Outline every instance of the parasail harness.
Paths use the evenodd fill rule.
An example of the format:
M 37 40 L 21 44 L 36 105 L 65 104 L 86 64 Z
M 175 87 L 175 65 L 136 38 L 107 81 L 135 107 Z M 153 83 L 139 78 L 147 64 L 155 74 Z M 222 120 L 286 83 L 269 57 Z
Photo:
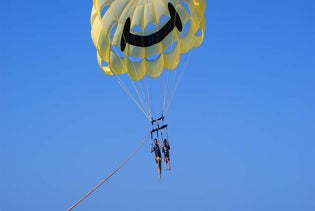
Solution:
M 165 132 L 167 136 L 167 140 L 168 138 L 168 125 L 164 123 L 164 120 L 165 118 L 163 114 L 160 118 L 154 119 L 152 118 L 151 120 L 152 128 L 150 132 L 151 134 L 151 138 L 153 141 L 154 135 L 155 133 L 157 138 L 158 136 L 159 138 L 159 131 L 162 138 L 163 141 L 163 132 Z M 161 125 L 160 127 L 160 123 L 162 123 Z

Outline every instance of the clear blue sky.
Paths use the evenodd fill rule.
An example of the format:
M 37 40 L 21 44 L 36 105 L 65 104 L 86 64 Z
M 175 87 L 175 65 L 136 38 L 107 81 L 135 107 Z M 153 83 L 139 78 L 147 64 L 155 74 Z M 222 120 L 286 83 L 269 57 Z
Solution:
M 157 180 L 156 167 L 147 142 L 130 162 L 75 210 L 162 210 L 267 211 L 315 211 L 315 26 L 315 4 L 313 0 L 267 0 L 263 1 L 243 0 L 207 1 L 206 16 L 207 22 L 206 35 L 202 46 L 193 52 L 170 109 L 167 118 L 170 128 L 172 171 L 164 173 L 161 181 Z M 99 70 L 96 60 L 95 49 L 91 40 L 89 20 L 92 1 L 86 0 L 72 1 L 58 0 L 52 1 L 0 1 L 0 195 L 0 211 L 48 211 L 65 210 L 123 161 L 147 134 L 150 124 L 122 90 L 114 79 L 107 77 Z

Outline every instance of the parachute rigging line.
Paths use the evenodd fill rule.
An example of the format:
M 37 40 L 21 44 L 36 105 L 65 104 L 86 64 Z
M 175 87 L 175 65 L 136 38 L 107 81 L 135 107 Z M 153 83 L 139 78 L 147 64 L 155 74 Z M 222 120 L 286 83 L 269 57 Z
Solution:
M 126 85 L 123 81 L 118 75 L 114 75 L 118 81 L 119 84 L 125 92 L 132 100 L 143 113 L 147 119 L 150 119 L 151 117 L 150 111 L 148 111 L 146 112 L 143 105 L 144 105 L 143 101 L 139 94 L 138 89 L 137 89 L 135 84 L 132 81 L 135 90 L 138 96 L 138 102 L 136 99 L 132 94 Z M 139 103 L 140 101 L 140 105 Z
M 143 113 L 146 117 L 148 119 L 152 118 L 152 114 L 151 114 L 149 101 L 145 101 L 146 98 L 142 87 L 140 83 L 140 88 L 138 89 L 134 81 L 132 80 L 131 79 L 131 83 L 137 95 L 138 99 L 138 102 L 137 100 L 133 95 L 121 78 L 116 74 L 110 70 L 111 73 L 118 79 L 118 83 L 137 106 Z M 113 10 L 116 17 L 119 17 L 115 9 Z M 121 63 L 124 63 L 121 57 L 118 57 Z M 135 65 L 132 61 L 133 68 L 136 69 Z M 123 39 L 127 39 L 124 37 L 124 33 L 123 35 Z M 138 75 L 137 71 L 135 74 L 136 74 L 138 78 Z M 146 111 L 145 107 L 149 107 L 148 108 Z M 139 89 L 141 92 L 141 94 L 140 95 Z M 125 64 L 124 67 L 126 70 Z
M 67 211 L 70 211 L 83 201 L 85 199 L 97 189 L 111 177 L 119 170 L 134 156 L 147 140 L 149 138 L 150 134 L 150 132 L 145 138 L 136 148 L 124 162 L 123 162 L 114 170 L 106 177 L 94 187 L 88 192 L 83 196 L 69 208 L 68 207 Z
M 170 95 L 169 94 L 169 99 L 167 101 L 168 103 L 166 107 L 165 114 L 164 114 L 165 116 L 170 106 L 176 91 L 181 80 L 184 72 L 185 70 L 191 55 L 191 51 L 189 52 L 188 53 L 188 59 L 187 57 L 181 67 L 180 71 L 176 71 L 181 75 L 177 76 L 177 80 L 176 81 L 175 86 L 172 91 Z

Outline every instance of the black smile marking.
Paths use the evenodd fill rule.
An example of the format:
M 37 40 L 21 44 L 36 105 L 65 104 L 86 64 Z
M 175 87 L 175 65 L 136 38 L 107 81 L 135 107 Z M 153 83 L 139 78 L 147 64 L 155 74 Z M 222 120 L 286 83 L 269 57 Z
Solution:
M 180 18 L 174 7 L 171 3 L 168 3 L 168 7 L 170 15 L 170 19 L 159 31 L 149 35 L 145 36 L 138 35 L 130 33 L 130 26 L 131 22 L 130 17 L 126 20 L 121 40 L 121 51 L 125 51 L 124 50 L 126 46 L 126 43 L 136 46 L 141 47 L 148 47 L 160 42 L 176 27 L 181 33 L 182 29 L 182 23 Z

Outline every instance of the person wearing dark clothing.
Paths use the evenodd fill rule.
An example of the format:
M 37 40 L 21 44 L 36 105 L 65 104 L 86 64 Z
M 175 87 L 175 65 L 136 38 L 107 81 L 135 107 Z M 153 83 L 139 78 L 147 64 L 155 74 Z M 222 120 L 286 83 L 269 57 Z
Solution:
M 168 139 L 164 139 L 162 147 L 162 151 L 164 155 L 164 159 L 166 166 L 166 170 L 170 170 L 171 169 L 170 164 L 170 158 L 169 154 L 170 146 L 168 141 L 166 140 Z
M 155 160 L 158 165 L 158 172 L 160 180 L 161 178 L 161 154 L 160 145 L 159 141 L 155 138 L 154 140 L 154 144 L 152 144 L 151 149 L 151 153 L 154 152 L 155 154 Z

